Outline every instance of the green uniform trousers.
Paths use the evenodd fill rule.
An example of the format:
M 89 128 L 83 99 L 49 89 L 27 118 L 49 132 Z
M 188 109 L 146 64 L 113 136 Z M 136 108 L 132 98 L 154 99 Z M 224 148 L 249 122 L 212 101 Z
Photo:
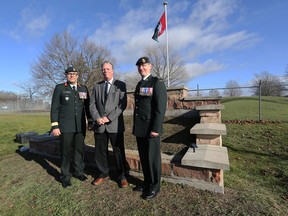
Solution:
M 85 148 L 84 139 L 85 137 L 83 133 L 62 133 L 60 137 L 61 153 L 61 175 L 62 173 L 61 180 L 64 181 L 68 181 L 71 179 L 72 175 L 79 176 L 84 175 L 84 166 L 85 168 L 84 159 L 84 146 Z
M 144 190 L 149 191 L 158 191 L 160 190 L 161 176 L 161 162 L 160 141 L 160 136 L 156 136 L 158 137 L 136 137 L 137 144 L 140 160 L 142 166 L 144 178 L 144 182 L 143 184 Z

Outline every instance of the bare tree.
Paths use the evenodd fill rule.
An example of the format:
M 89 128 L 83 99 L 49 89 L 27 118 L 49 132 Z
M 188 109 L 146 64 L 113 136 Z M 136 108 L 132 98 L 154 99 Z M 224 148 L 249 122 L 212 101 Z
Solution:
M 167 68 L 167 64 L 166 47 L 164 46 L 147 46 L 144 51 L 146 56 L 148 56 L 151 61 L 153 66 L 152 69 L 152 74 L 153 74 L 160 78 L 164 80 L 164 81 L 167 87 L 168 83 L 168 74 L 166 68 Z M 188 74 L 185 69 L 183 59 L 182 61 L 179 55 L 174 49 L 170 47 L 169 50 L 169 78 L 170 86 L 174 86 L 185 85 L 187 82 L 189 77 Z
M 32 85 L 34 84 L 30 81 L 25 81 L 21 82 L 21 84 L 16 83 L 15 85 L 21 88 L 24 92 L 24 93 L 25 94 L 21 95 L 29 100 L 32 101 L 36 98 L 35 97 L 38 93 L 38 89 L 37 85 Z
M 0 102 L 12 101 L 16 101 L 17 99 L 17 94 L 13 92 L 9 91 L 5 91 L 1 90 L 0 93 Z
M 238 87 L 240 87 L 237 81 L 233 80 L 230 80 L 226 82 L 225 88 L 228 88 L 224 90 L 224 95 L 232 97 L 241 96 L 242 94 L 242 90 Z
M 102 79 L 101 65 L 103 61 L 108 60 L 112 63 L 115 64 L 116 61 L 114 57 L 111 57 L 111 52 L 106 49 L 100 46 L 97 46 L 94 42 L 87 40 L 89 39 L 84 39 L 82 43 L 80 45 L 80 54 L 77 58 L 76 64 L 78 69 L 81 76 L 79 80 L 81 80 L 84 84 L 88 86 L 89 89 L 92 89 L 93 83 Z
M 220 92 L 218 90 L 212 89 L 209 91 L 209 96 L 213 97 L 217 97 L 220 96 Z
M 285 87 L 283 82 L 279 79 L 279 77 L 273 75 L 266 71 L 264 71 L 259 74 L 255 74 L 255 78 L 252 81 L 253 85 L 258 86 L 261 84 L 261 94 L 263 96 L 282 96 L 283 92 L 285 91 Z M 254 88 L 250 91 L 252 91 L 253 95 L 259 95 L 260 93 L 260 92 L 259 88 Z
M 287 97 L 288 91 L 288 66 L 287 64 L 286 69 L 284 75 L 284 79 L 285 79 L 284 83 L 286 84 L 285 87 L 285 92 L 284 93 Z
M 114 63 L 115 59 L 111 56 L 110 51 L 86 39 L 80 42 L 66 31 L 61 34 L 57 34 L 52 38 L 50 42 L 45 44 L 43 52 L 31 67 L 32 75 L 32 83 L 38 91 L 37 93 L 43 95 L 51 95 L 52 92 L 56 84 L 63 82 L 65 79 L 64 71 L 69 66 L 74 66 L 79 71 L 79 81 L 83 84 L 87 85 L 90 90 L 94 82 L 101 79 L 101 65 L 104 60 L 108 60 Z
M 125 83 L 126 83 L 126 87 L 128 91 L 130 90 L 134 90 L 137 84 L 141 79 L 141 77 L 138 72 L 136 73 L 137 72 L 133 72 L 129 73 L 125 73 L 123 78 L 123 72 L 122 74 L 122 78 Z
M 284 77 L 286 81 L 287 85 L 288 83 L 288 65 L 287 65 L 284 75 Z

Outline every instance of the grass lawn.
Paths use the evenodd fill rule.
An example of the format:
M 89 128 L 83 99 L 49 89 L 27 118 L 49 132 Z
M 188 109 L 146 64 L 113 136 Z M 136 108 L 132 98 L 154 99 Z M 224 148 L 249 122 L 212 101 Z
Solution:
M 227 136 L 223 136 L 223 145 L 228 148 L 230 171 L 224 171 L 225 194 L 216 194 L 211 192 L 199 190 L 185 185 L 162 182 L 161 190 L 158 196 L 150 201 L 141 200 L 139 193 L 132 191 L 133 185 L 139 182 L 139 178 L 131 177 L 127 178 L 130 184 L 127 189 L 120 189 L 113 178 L 98 187 L 91 185 L 94 170 L 88 166 L 85 171 L 89 180 L 83 183 L 72 177 L 72 187 L 66 189 L 62 188 L 58 178 L 60 170 L 59 165 L 59 160 L 19 151 L 21 144 L 14 143 L 15 133 L 34 131 L 40 134 L 46 132 L 50 129 L 49 114 L 0 114 L 0 180 L 1 184 L 0 197 L 0 215 L 149 215 L 288 215 L 288 129 L 287 113 L 288 107 L 287 99 L 283 101 L 276 98 L 272 103 L 270 99 L 264 102 L 277 104 L 286 111 L 280 117 L 284 121 L 265 121 L 260 123 L 253 121 L 242 121 L 238 122 L 230 121 L 234 119 L 247 120 L 247 112 L 237 113 L 237 118 L 232 118 L 233 109 L 238 106 L 249 103 L 249 100 L 224 101 L 225 109 L 222 113 L 222 119 L 226 120 Z M 162 137 L 161 151 L 168 153 L 176 153 L 187 146 L 193 138 L 188 134 L 193 121 L 181 118 L 165 118 L 165 133 Z M 135 148 L 135 139 L 131 134 L 131 117 L 125 116 L 126 130 L 125 137 L 126 148 Z M 93 134 L 89 131 L 86 142 L 93 144 Z M 272 109 L 268 109 L 266 116 L 273 116 Z

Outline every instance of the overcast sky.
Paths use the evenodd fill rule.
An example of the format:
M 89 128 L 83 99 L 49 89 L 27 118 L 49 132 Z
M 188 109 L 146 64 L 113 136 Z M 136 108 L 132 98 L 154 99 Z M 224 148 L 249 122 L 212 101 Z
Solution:
M 191 89 L 199 88 L 218 88 L 225 87 L 226 81 L 235 80 L 242 86 L 247 86 L 254 77 L 255 73 L 266 71 L 279 77 L 283 76 L 288 63 L 288 12 L 288 0 L 168 0 L 168 23 L 169 43 L 180 55 L 184 61 L 190 77 L 187 87 Z M 0 90 L 22 93 L 20 89 L 14 84 L 31 78 L 30 67 L 33 62 L 37 61 L 38 56 L 43 52 L 43 47 L 56 34 L 67 30 L 74 36 L 80 38 L 88 37 L 96 43 L 109 49 L 117 61 L 116 72 L 123 73 L 137 73 L 135 63 L 139 57 L 143 56 L 143 47 L 150 45 L 158 46 L 166 43 L 165 33 L 160 37 L 158 43 L 151 39 L 154 29 L 164 10 L 163 1 L 155 0 L 107 0 L 103 1 L 87 0 L 78 1 L 66 0 L 51 0 L 47 1 L 31 0 L 4 0 L 0 9 L 0 67 L 1 71 Z

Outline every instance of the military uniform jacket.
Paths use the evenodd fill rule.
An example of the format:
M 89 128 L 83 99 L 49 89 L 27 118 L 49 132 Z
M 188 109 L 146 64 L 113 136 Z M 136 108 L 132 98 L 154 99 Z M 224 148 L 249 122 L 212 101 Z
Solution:
M 94 124 L 94 131 L 97 133 L 103 133 L 105 130 L 110 133 L 117 133 L 125 131 L 124 124 L 123 112 L 126 108 L 127 104 L 127 99 L 126 84 L 123 82 L 115 79 L 110 87 L 110 89 L 105 102 L 105 80 L 94 84 L 90 102 L 90 111 Z M 96 123 L 96 119 L 104 117 L 105 116 L 111 121 L 103 125 L 99 125 Z
M 86 128 L 86 116 L 89 121 L 90 116 L 89 109 L 89 95 L 87 87 L 83 85 L 78 84 L 76 91 L 71 88 L 70 84 L 66 82 L 66 83 L 59 84 L 55 87 L 52 99 L 51 110 L 50 115 L 51 119 L 52 129 L 60 128 L 61 133 L 66 133 L 85 132 Z
M 133 129 L 133 134 L 137 137 L 146 137 L 150 136 L 150 131 L 156 132 L 160 134 L 163 132 L 163 121 L 165 114 L 167 103 L 167 94 L 165 84 L 156 77 L 150 76 L 145 79 L 147 80 L 142 80 L 137 84 L 134 95 L 135 97 L 134 120 Z

